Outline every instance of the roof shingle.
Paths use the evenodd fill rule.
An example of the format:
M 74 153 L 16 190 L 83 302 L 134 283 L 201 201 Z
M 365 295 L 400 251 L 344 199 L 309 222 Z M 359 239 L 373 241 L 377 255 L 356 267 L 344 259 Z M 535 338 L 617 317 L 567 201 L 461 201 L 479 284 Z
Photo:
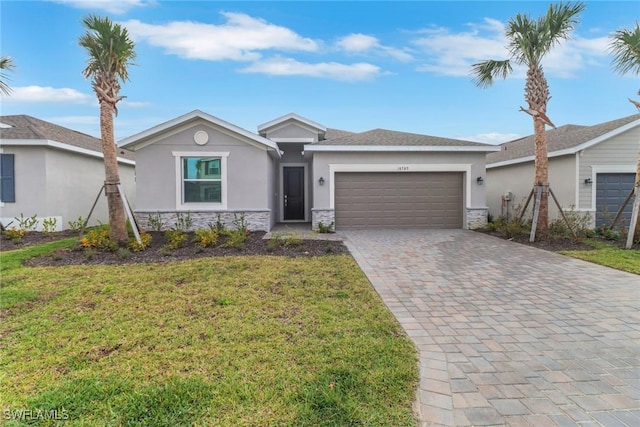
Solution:
M 383 129 L 375 129 L 359 133 L 355 133 L 321 141 L 314 144 L 325 145 L 364 145 L 387 146 L 441 146 L 445 147 L 458 146 L 487 146 L 487 144 L 446 138 L 402 132 Z
M 565 125 L 546 132 L 547 136 L 548 154 L 558 151 L 572 148 L 592 140 L 614 130 L 634 121 L 640 119 L 640 114 L 633 115 L 591 126 Z M 529 157 L 534 155 L 534 134 L 529 136 L 501 144 L 502 149 L 498 152 L 489 153 L 487 156 L 487 165 L 495 163 Z
M 50 140 L 97 152 L 102 154 L 102 144 L 101 140 L 86 134 L 70 129 L 27 115 L 8 115 L 6 116 L 0 116 L 0 122 L 12 127 L 0 127 L 0 139 L 5 139 Z M 135 154 L 128 150 L 117 147 L 117 156 L 131 160 L 135 160 Z

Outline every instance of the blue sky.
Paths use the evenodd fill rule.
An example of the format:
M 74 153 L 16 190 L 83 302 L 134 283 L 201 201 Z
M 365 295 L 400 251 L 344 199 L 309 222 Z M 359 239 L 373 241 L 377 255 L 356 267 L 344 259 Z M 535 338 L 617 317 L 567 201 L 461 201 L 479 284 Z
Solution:
M 255 133 L 256 126 L 292 111 L 328 127 L 357 131 L 381 128 L 439 136 L 497 143 L 533 133 L 531 118 L 517 109 L 525 104 L 523 71 L 517 68 L 511 77 L 487 89 L 476 88 L 469 73 L 470 64 L 486 59 L 506 59 L 504 27 L 509 18 L 524 12 L 537 17 L 547 9 L 548 1 L 346 2 L 245 2 L 112 0 L 0 1 L 0 54 L 13 57 L 16 67 L 10 76 L 13 95 L 1 98 L 1 114 L 27 114 L 99 137 L 98 108 L 90 84 L 81 74 L 87 58 L 77 39 L 84 31 L 80 20 L 89 13 L 106 15 L 127 27 L 136 45 L 137 65 L 130 70 L 131 81 L 124 84 L 121 93 L 126 96 L 114 125 L 118 140 L 198 108 Z M 607 36 L 619 28 L 631 28 L 640 17 L 640 2 L 590 1 L 571 39 L 555 49 L 543 64 L 552 95 L 546 113 L 556 125 L 599 123 L 637 113 L 626 97 L 635 97 L 640 85 L 638 76 L 620 77 L 611 70 Z

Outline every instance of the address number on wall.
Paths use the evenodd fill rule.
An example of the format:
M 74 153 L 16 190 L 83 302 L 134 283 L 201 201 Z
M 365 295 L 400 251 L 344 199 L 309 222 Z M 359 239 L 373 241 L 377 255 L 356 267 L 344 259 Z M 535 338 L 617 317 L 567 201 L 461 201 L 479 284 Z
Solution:
M 399 171 L 409 171 L 409 167 L 407 166 L 398 166 L 397 169 Z

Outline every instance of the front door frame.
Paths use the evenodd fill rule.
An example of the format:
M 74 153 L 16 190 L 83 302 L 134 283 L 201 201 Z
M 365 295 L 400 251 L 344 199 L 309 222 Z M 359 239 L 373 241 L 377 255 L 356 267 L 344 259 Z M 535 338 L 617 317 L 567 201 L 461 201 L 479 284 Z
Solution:
M 279 169 L 279 222 L 295 223 L 296 222 L 309 222 L 309 218 L 308 201 L 309 197 L 308 172 L 308 163 L 299 163 L 281 163 Z M 303 174 L 304 184 L 304 219 L 300 220 L 284 220 L 284 167 L 303 167 L 304 169 Z

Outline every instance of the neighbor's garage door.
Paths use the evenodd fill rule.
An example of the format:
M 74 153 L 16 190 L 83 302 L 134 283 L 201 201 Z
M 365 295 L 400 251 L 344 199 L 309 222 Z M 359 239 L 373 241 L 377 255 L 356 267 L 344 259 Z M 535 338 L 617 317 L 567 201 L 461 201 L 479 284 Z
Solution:
M 396 173 L 392 172 L 348 173 L 335 174 L 335 211 L 337 228 L 385 228 L 408 227 L 441 228 L 462 228 L 463 220 L 463 173 L 420 173 L 416 172 Z
M 635 174 L 631 173 L 597 173 L 596 178 L 596 226 L 611 223 L 620 207 L 634 186 Z M 632 204 L 628 203 L 625 209 L 623 218 L 625 218 L 624 227 L 627 228 L 631 217 Z

